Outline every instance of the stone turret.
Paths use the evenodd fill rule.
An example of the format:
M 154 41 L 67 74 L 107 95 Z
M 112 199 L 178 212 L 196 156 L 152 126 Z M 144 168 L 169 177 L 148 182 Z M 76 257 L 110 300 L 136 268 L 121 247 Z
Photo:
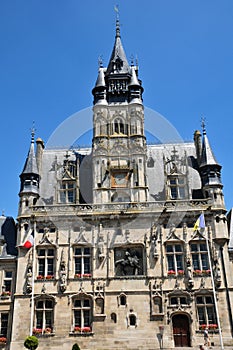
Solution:
M 34 149 L 34 137 L 35 133 L 32 129 L 31 138 L 31 142 L 27 158 L 22 172 L 20 176 L 20 191 L 19 195 L 20 197 L 19 214 L 22 214 L 26 210 L 27 210 L 30 205 L 35 205 L 39 196 L 39 187 L 40 177 L 38 169 L 37 162 Z

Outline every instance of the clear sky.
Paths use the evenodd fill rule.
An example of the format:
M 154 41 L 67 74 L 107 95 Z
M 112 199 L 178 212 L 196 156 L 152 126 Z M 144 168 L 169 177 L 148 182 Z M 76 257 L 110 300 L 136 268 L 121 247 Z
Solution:
M 34 119 L 36 127 L 36 137 L 40 137 L 46 142 L 60 123 L 74 113 L 92 105 L 92 96 L 91 91 L 96 81 L 98 66 L 98 57 L 102 55 L 105 66 L 108 62 L 114 42 L 115 30 L 115 20 L 114 5 L 119 4 L 122 40 L 128 59 L 133 55 L 139 57 L 140 75 L 144 88 L 144 104 L 166 117 L 177 130 L 185 141 L 192 140 L 194 131 L 200 128 L 201 117 L 205 115 L 207 133 L 218 162 L 223 166 L 222 176 L 227 209 L 233 207 L 232 180 L 233 167 L 232 154 L 233 124 L 233 0 L 119 0 L 115 1 L 109 0 L 48 0 L 1 0 L 0 5 L 0 96 L 1 135 L 0 211 L 4 210 L 6 215 L 17 216 L 19 175 L 23 167 L 30 143 L 30 130 Z

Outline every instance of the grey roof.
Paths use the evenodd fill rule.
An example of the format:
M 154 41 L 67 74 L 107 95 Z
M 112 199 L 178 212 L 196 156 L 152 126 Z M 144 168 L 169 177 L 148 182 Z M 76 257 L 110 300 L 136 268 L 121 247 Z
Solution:
M 130 86 L 140 86 L 140 84 L 137 77 L 135 70 L 135 68 L 133 67 L 131 67 L 131 75 L 132 73 L 131 79 L 129 85 Z
M 219 165 L 216 160 L 211 147 L 207 136 L 205 130 L 203 133 L 202 154 L 201 155 L 200 167 L 202 167 L 208 165 Z
M 117 21 L 116 26 L 116 33 L 114 46 L 107 69 L 107 74 L 116 73 L 129 73 L 130 69 L 126 56 L 121 40 L 120 33 L 119 21 Z M 116 62 L 118 61 L 122 62 L 120 63 L 122 64 L 116 66 Z
M 95 87 L 105 87 L 105 81 L 104 72 L 105 68 L 101 67 L 100 66 L 98 76 L 96 82 Z
M 197 191 L 201 189 L 201 179 L 195 163 L 196 159 L 196 150 L 193 142 L 183 142 L 185 143 L 147 145 L 147 177 L 150 197 L 150 201 L 165 200 L 165 185 L 164 160 L 171 159 L 175 146 L 176 152 L 176 156 L 180 159 L 187 159 L 187 177 L 189 192 L 189 198 L 192 198 L 193 192 Z M 48 204 L 55 204 L 57 200 L 57 194 L 56 189 L 58 186 L 58 179 L 62 179 L 63 168 L 63 164 L 67 150 L 67 148 L 61 149 L 44 149 L 42 160 L 42 169 L 40 185 L 40 198 L 38 203 L 39 205 Z M 78 153 L 85 155 L 80 168 L 83 186 L 81 192 L 87 203 L 90 203 L 92 192 L 92 187 L 89 185 L 92 183 L 91 156 L 91 148 L 82 148 L 77 150 Z M 69 160 L 75 160 L 75 148 L 73 151 L 69 151 Z
M 39 174 L 38 170 L 37 163 L 34 150 L 34 138 L 32 138 L 31 142 L 30 147 L 26 161 L 23 169 L 22 174 Z

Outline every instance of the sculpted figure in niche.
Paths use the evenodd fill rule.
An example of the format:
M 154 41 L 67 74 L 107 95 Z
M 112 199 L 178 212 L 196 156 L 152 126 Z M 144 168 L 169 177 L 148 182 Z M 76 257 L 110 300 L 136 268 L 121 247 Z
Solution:
M 140 270 L 140 260 L 138 256 L 136 251 L 131 251 L 128 249 L 125 251 L 124 258 L 117 260 L 116 260 L 115 264 L 117 271 L 117 273 L 116 274 L 120 276 L 129 275 L 138 275 Z

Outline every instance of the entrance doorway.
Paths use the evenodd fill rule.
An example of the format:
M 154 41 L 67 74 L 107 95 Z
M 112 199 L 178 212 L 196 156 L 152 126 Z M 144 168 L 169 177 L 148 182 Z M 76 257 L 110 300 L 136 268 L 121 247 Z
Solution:
M 189 319 L 186 315 L 178 314 L 180 315 L 175 315 L 172 317 L 173 327 L 173 332 L 175 347 L 189 347 L 190 345 L 190 334 L 189 323 Z

